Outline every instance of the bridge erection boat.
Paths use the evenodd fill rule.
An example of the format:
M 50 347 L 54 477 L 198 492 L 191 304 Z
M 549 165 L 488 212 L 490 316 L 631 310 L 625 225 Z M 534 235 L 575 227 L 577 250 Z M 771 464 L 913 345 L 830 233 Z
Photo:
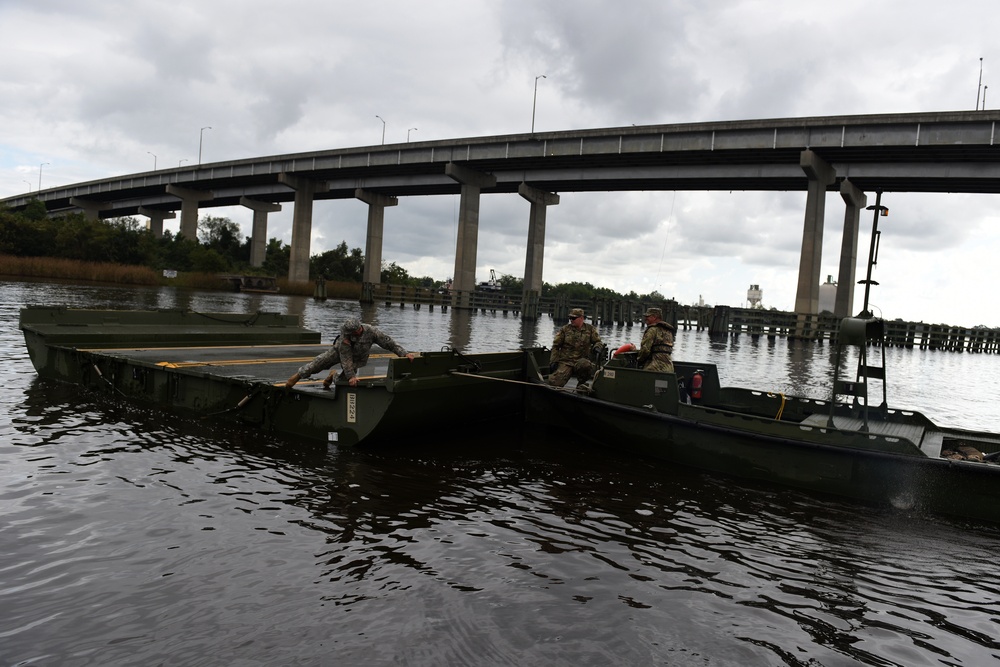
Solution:
M 320 381 L 301 381 L 289 390 L 284 383 L 300 366 L 328 349 L 318 332 L 302 327 L 298 317 L 262 312 L 248 315 L 171 310 L 149 311 L 88 310 L 30 306 L 21 310 L 20 323 L 32 363 L 42 378 L 72 383 L 144 404 L 216 420 L 227 421 L 301 439 L 352 445 L 371 439 L 406 437 L 472 422 L 509 419 L 522 411 L 523 385 L 495 380 L 524 378 L 526 354 L 520 351 L 466 355 L 454 350 L 420 353 L 412 361 L 389 354 L 373 354 L 354 388 L 345 383 L 327 391 Z
M 849 381 L 835 380 L 837 394 L 825 400 L 720 385 L 719 372 L 715 364 L 675 362 L 675 373 L 659 373 L 635 368 L 635 352 L 617 356 L 600 369 L 590 385 L 571 392 L 543 385 L 541 369 L 535 368 L 535 379 L 540 385 L 527 402 L 528 421 L 548 425 L 624 455 L 641 455 L 728 476 L 772 483 L 889 506 L 1000 522 L 1000 435 L 941 427 L 919 412 L 865 404 L 864 397 L 838 392 L 863 392 L 880 367 L 861 369 L 865 376 Z M 882 320 L 846 320 L 841 327 L 842 344 L 851 345 L 847 329 L 878 335 Z
M 544 384 L 544 366 L 533 367 L 532 378 L 539 386 L 527 404 L 527 420 L 557 427 L 600 445 L 631 454 L 640 454 L 699 469 L 892 506 L 1000 522 L 1000 434 L 941 427 L 919 412 L 889 407 L 885 365 L 886 323 L 868 310 L 868 295 L 878 236 L 877 217 L 883 209 L 877 199 L 866 285 L 864 308 L 858 316 L 841 320 L 830 387 L 822 400 L 751 389 L 722 386 L 716 364 L 675 362 L 673 374 L 637 369 L 635 351 L 618 355 L 599 368 L 592 382 L 573 391 L 558 390 Z M 841 375 L 853 356 L 857 368 Z

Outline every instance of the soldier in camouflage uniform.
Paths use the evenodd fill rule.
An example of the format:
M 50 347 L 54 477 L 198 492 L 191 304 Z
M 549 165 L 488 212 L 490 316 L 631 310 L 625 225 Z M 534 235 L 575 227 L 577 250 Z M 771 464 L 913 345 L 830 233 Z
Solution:
M 592 353 L 604 347 L 596 328 L 584 321 L 584 310 L 577 308 L 570 311 L 568 324 L 563 326 L 555 335 L 550 358 L 550 374 L 547 381 L 551 386 L 563 387 L 573 375 L 577 378 L 580 384 L 593 378 L 596 365 L 589 359 Z
M 341 328 L 341 334 L 330 349 L 302 367 L 290 378 L 286 381 L 286 387 L 291 387 L 302 378 L 332 367 L 339 361 L 343 370 L 341 375 L 348 379 L 350 386 L 358 385 L 357 369 L 363 366 L 367 363 L 372 345 L 376 344 L 400 357 L 406 357 L 412 361 L 414 357 L 414 353 L 409 353 L 389 336 L 373 325 L 362 324 L 357 318 L 349 318 Z M 332 371 L 324 381 L 324 387 L 329 388 L 337 372 Z
M 641 369 L 660 372 L 675 372 L 671 357 L 674 341 L 673 335 L 674 327 L 662 320 L 662 311 L 658 308 L 649 308 L 645 313 L 647 328 L 643 336 L 637 356 L 637 362 Z

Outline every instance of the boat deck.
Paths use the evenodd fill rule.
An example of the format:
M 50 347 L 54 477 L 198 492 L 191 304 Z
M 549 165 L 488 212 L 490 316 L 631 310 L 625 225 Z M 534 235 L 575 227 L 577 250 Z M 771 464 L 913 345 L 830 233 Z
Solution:
M 85 351 L 108 357 L 126 359 L 133 362 L 203 373 L 207 375 L 274 384 L 282 384 L 303 365 L 330 348 L 327 344 L 283 344 L 277 345 L 111 348 L 90 348 Z M 360 378 L 372 380 L 386 377 L 389 360 L 395 355 L 387 353 L 371 354 L 368 364 L 357 370 Z M 329 371 L 322 371 L 309 380 L 302 380 L 295 386 L 302 389 L 321 384 Z M 339 362 L 334 368 L 340 370 Z
M 924 454 L 932 458 L 940 458 L 944 434 L 938 431 L 930 431 L 919 425 L 894 422 L 888 422 L 869 419 L 867 432 L 886 437 L 904 439 L 916 444 Z M 838 429 L 848 431 L 862 431 L 864 427 L 863 419 L 838 415 L 833 417 L 833 426 Z M 816 413 L 803 420 L 802 424 L 811 426 L 826 427 L 828 423 L 829 415 Z

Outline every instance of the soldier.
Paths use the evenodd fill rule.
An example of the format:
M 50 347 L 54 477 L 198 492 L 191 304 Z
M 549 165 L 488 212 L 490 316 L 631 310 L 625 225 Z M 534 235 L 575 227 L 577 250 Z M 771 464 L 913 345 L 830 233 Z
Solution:
M 660 308 L 648 308 L 645 314 L 647 328 L 643 336 L 637 358 L 639 368 L 660 372 L 675 372 L 671 357 L 674 341 L 673 335 L 674 327 L 668 323 L 662 320 L 662 312 Z
M 405 357 L 412 361 L 415 355 L 408 352 L 390 337 L 375 326 L 361 323 L 359 319 L 351 317 L 342 325 L 339 345 L 336 340 L 330 350 L 318 356 L 312 361 L 302 367 L 286 381 L 286 387 L 292 387 L 299 379 L 333 366 L 339 361 L 342 367 L 342 375 L 347 378 L 350 386 L 356 386 L 358 382 L 356 371 L 367 363 L 372 345 L 377 344 L 401 357 Z M 329 388 L 337 373 L 333 370 L 323 382 L 325 388 Z
M 577 378 L 580 384 L 593 378 L 595 366 L 589 357 L 603 349 L 603 344 L 596 328 L 584 321 L 584 310 L 576 308 L 569 312 L 569 323 L 563 326 L 555 335 L 550 358 L 550 374 L 547 381 L 551 386 L 563 387 L 573 375 Z

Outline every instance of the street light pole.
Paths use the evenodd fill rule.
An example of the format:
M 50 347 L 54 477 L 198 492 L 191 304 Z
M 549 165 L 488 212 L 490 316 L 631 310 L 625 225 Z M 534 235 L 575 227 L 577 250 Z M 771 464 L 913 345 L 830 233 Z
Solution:
M 41 163 L 39 167 L 39 172 L 38 189 L 39 193 L 41 189 L 42 177 L 42 170 L 43 166 L 51 164 L 49 163 Z
M 376 114 L 376 116 L 375 117 L 382 121 L 383 125 L 382 136 L 381 144 L 384 145 L 385 135 L 386 122 L 381 116 Z M 977 106 L 978 104 L 978 99 L 977 101 Z
M 22 181 L 24 182 L 28 185 L 28 189 L 27 192 L 30 193 L 31 191 L 31 183 L 27 181 Z
M 410 132 L 414 130 L 418 130 L 418 128 L 414 127 L 412 128 L 408 128 L 407 133 L 407 142 L 409 142 L 410 138 Z
M 983 93 L 982 110 L 985 110 L 986 106 L 986 93 L 988 89 L 988 85 L 987 85 L 983 87 Z
M 534 88 L 533 103 L 532 108 L 532 112 L 531 133 L 534 134 L 535 119 L 535 115 L 537 98 L 537 94 L 538 78 L 548 78 L 543 74 L 535 77 Z
M 202 152 L 203 137 L 203 133 L 205 129 L 212 129 L 212 126 L 206 126 L 201 128 L 199 138 L 199 145 L 198 162 L 199 166 L 201 164 Z
M 980 94 L 982 87 L 983 58 L 980 56 L 980 63 L 979 84 L 977 88 L 977 96 L 976 109 L 979 110 Z
M 146 152 L 154 157 L 154 172 L 157 168 L 157 156 L 151 152 L 149 151 Z

